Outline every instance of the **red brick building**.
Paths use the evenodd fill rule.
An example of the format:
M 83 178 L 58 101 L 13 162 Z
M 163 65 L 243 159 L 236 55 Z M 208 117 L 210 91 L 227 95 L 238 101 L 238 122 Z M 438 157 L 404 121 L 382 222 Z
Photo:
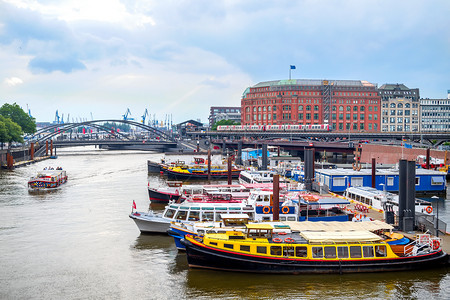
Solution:
M 317 124 L 329 124 L 332 129 L 338 131 L 352 131 L 357 132 L 364 131 L 371 132 L 380 131 L 380 107 L 381 99 L 376 85 L 366 81 L 344 80 L 325 80 L 293 79 L 262 82 L 246 89 L 241 100 L 241 125 L 248 125 Z

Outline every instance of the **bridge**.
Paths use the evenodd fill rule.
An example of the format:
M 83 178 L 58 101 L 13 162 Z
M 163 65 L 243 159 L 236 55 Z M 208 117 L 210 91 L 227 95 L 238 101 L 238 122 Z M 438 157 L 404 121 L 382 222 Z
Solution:
M 312 140 L 323 141 L 340 141 L 353 142 L 362 140 L 383 142 L 395 144 L 399 144 L 403 141 L 413 142 L 423 146 L 432 148 L 441 145 L 445 142 L 450 142 L 450 131 L 446 132 L 347 132 L 342 131 L 338 132 L 333 131 L 329 132 L 296 132 L 292 131 L 278 132 L 258 131 L 260 132 L 242 131 L 191 131 L 186 133 L 193 138 L 206 138 L 220 140 L 228 139 L 229 140 L 251 139 L 266 140 L 273 140 L 282 139 L 290 141 L 298 140 L 307 142 Z
M 163 152 L 169 151 L 179 146 L 172 133 L 158 128 L 141 123 L 129 120 L 121 120 L 107 119 L 105 120 L 95 120 L 76 123 L 61 123 L 55 124 L 39 129 L 36 133 L 26 136 L 24 140 L 34 143 L 35 156 L 41 156 L 48 152 L 48 147 L 43 147 L 47 142 L 51 142 L 51 146 L 57 148 L 79 146 L 95 145 L 101 148 L 120 150 L 118 149 L 145 150 Z M 132 130 L 133 134 L 117 131 L 105 126 L 105 123 L 120 124 L 125 124 L 136 127 Z M 25 146 L 19 149 L 10 149 L 15 159 L 22 155 L 29 156 L 29 146 Z M 96 132 L 86 132 L 80 133 L 78 128 L 92 128 Z M 185 148 L 192 148 L 194 146 L 184 145 Z

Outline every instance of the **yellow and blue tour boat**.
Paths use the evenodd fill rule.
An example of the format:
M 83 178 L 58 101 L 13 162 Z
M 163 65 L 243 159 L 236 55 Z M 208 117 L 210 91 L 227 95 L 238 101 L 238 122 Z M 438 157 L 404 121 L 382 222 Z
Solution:
M 441 239 L 427 234 L 419 234 L 409 243 L 394 251 L 391 246 L 392 237 L 384 234 L 386 230 L 392 229 L 389 225 L 379 221 L 373 222 L 339 222 L 339 227 L 328 222 L 288 222 L 291 228 L 291 233 L 275 233 L 273 225 L 262 223 L 246 224 L 246 231 L 229 231 L 222 233 L 206 234 L 202 237 L 198 236 L 187 235 L 181 241 L 186 249 L 187 259 L 190 267 L 213 269 L 230 271 L 287 274 L 327 273 L 347 273 L 397 271 L 429 268 L 447 264 L 447 255 L 440 247 Z

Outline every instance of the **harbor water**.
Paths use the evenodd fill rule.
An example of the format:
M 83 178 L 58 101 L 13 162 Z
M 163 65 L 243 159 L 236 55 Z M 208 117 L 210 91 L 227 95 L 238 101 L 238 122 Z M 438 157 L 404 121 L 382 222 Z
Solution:
M 58 149 L 58 159 L 43 161 L 10 171 L 0 171 L 0 299 L 336 299 L 447 299 L 450 292 L 450 274 L 447 268 L 410 272 L 399 272 L 372 274 L 321 275 L 272 275 L 237 273 L 188 268 L 185 254 L 177 250 L 171 237 L 164 235 L 141 235 L 134 222 L 128 217 L 134 199 L 138 210 L 145 211 L 149 208 L 147 185 L 164 185 L 164 178 L 157 174 L 151 175 L 147 174 L 147 159 L 158 160 L 162 155 L 145 152 L 111 151 L 80 147 L 68 149 Z M 65 168 L 70 180 L 58 190 L 44 193 L 30 193 L 27 189 L 27 180 L 38 171 L 48 166 Z M 438 200 L 430 199 L 439 205 L 439 217 L 450 225 L 450 196 Z M 162 210 L 161 206 L 152 206 L 156 210 Z

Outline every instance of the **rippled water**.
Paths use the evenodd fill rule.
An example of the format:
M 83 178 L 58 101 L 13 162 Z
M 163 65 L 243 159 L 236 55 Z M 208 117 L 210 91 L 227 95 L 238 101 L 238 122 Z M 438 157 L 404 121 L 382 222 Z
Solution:
M 397 298 L 432 299 L 447 299 L 450 292 L 450 277 L 446 269 L 399 273 L 305 276 L 246 274 L 193 269 L 188 268 L 184 253 L 178 253 L 171 238 L 164 235 L 141 235 L 133 221 L 128 216 L 134 199 L 139 210 L 146 210 L 149 204 L 147 190 L 148 180 L 152 185 L 163 184 L 163 179 L 157 175 L 147 176 L 147 159 L 157 159 L 162 155 L 145 152 L 118 152 L 99 150 L 90 148 L 59 149 L 57 160 L 48 160 L 14 170 L 0 172 L 0 299 L 187 299 L 276 299 L 329 299 L 333 298 L 360 299 Z M 46 166 L 61 166 L 68 171 L 69 181 L 60 190 L 49 193 L 30 194 L 27 190 L 26 183 L 29 177 Z M 444 199 L 440 204 L 441 214 L 448 220 Z

